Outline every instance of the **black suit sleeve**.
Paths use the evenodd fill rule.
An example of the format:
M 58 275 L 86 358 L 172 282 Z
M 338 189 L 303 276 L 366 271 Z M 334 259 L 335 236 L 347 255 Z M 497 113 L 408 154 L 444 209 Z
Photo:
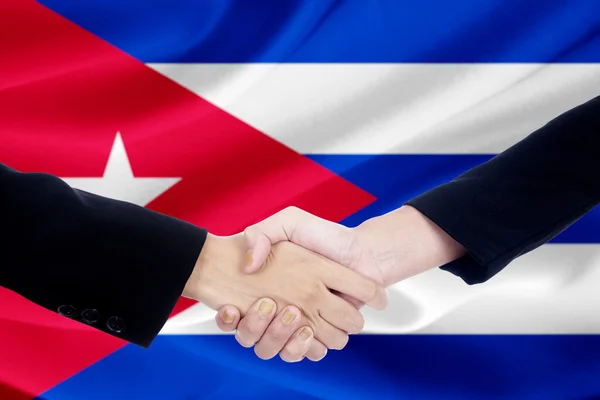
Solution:
M 469 284 L 484 282 L 499 272 L 514 259 L 542 245 L 564 230 L 597 205 L 600 200 L 600 96 L 561 115 L 504 152 L 485 163 L 466 172 L 449 183 L 437 187 L 407 202 L 433 221 L 468 250 L 469 255 L 441 267 L 459 276 Z
M 181 221 L 132 204 L 105 198 L 73 189 L 57 177 L 40 173 L 21 173 L 0 164 L 0 285 L 44 307 L 141 346 L 148 347 L 168 318 L 190 275 L 206 238 L 206 231 Z

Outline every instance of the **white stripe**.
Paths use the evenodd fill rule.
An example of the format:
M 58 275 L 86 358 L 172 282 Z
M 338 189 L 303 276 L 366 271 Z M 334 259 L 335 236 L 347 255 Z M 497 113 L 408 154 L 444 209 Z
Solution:
M 295 150 L 303 154 L 454 153 L 459 154 L 480 153 L 499 153 L 561 113 L 600 94 L 600 64 L 150 64 L 149 66 Z
M 600 313 L 600 245 L 553 245 L 546 245 L 518 259 L 493 279 L 484 284 L 469 286 L 450 273 L 437 269 L 401 282 L 390 289 L 390 307 L 381 313 L 365 308 L 366 327 L 364 333 L 394 334 L 409 333 L 453 334 L 503 334 L 600 333 L 600 318 L 594 317 Z M 168 321 L 161 334 L 219 334 L 214 321 L 215 312 L 202 305 L 196 305 Z

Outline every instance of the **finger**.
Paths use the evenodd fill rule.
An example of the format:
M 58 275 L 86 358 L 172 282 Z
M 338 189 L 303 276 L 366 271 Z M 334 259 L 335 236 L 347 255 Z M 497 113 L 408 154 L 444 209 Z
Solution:
M 258 357 L 265 360 L 272 358 L 280 352 L 293 335 L 295 331 L 299 328 L 301 321 L 301 311 L 296 307 L 292 306 L 288 306 L 281 311 L 269 326 L 267 330 L 255 346 L 255 352 Z
M 280 352 L 280 358 L 286 362 L 298 362 L 304 359 L 305 355 L 308 351 L 314 338 L 314 333 L 311 327 L 306 326 L 297 330 Z
M 271 245 L 283 241 L 288 241 L 289 239 L 287 232 L 293 230 L 293 221 L 290 217 L 288 209 L 285 209 L 260 222 L 245 229 L 243 235 L 247 251 L 244 271 L 248 273 L 256 272 L 266 262 L 270 251 Z
M 319 313 L 322 318 L 337 328 L 348 333 L 360 333 L 364 327 L 364 319 L 361 313 L 352 305 L 345 300 L 331 293 L 326 293 L 326 299 L 321 302 L 320 303 Z
M 319 361 L 325 357 L 327 353 L 327 347 L 315 338 L 311 342 L 310 346 L 306 354 L 306 358 L 310 360 L 315 362 Z
M 243 234 L 246 247 L 246 257 L 243 269 L 246 273 L 253 273 L 259 270 L 264 263 L 266 262 L 271 249 L 271 243 L 268 237 L 261 232 L 255 231 L 248 227 Z
M 377 310 L 383 310 L 387 305 L 388 301 L 386 289 L 374 281 L 359 274 L 349 269 L 326 260 L 322 261 L 327 264 L 321 268 L 325 285 L 329 288 L 352 297 L 359 301 L 364 303 Z
M 360 310 L 365 304 L 359 301 L 352 297 L 336 291 L 332 291 L 332 292 L 348 302 L 358 310 Z
M 275 316 L 276 309 L 276 305 L 274 301 L 268 298 L 264 298 L 257 301 L 250 309 L 244 318 L 239 323 L 235 336 L 237 341 L 244 347 L 252 347 L 258 342 L 265 332 Z
M 320 318 L 320 323 L 318 323 L 315 332 L 315 337 L 322 343 L 326 346 L 331 349 L 340 350 L 344 348 L 348 342 L 349 338 L 347 333 L 341 330 L 330 324 L 324 319 Z
M 215 318 L 218 327 L 224 332 L 233 332 L 237 328 L 240 318 L 240 313 L 238 309 L 233 306 L 227 305 L 220 308 Z

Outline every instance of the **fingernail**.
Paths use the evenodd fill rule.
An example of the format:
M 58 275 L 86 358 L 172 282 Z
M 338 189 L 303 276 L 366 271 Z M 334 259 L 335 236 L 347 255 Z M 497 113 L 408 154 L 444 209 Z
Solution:
M 266 300 L 262 300 L 259 306 L 258 312 L 261 317 L 268 317 L 271 313 L 273 310 L 274 306 L 271 302 Z
M 282 318 L 283 323 L 287 325 L 291 324 L 295 319 L 296 318 L 296 314 L 292 311 L 290 309 L 286 309 Z
M 300 339 L 306 342 L 307 341 L 312 337 L 312 330 L 306 327 L 302 329 L 299 334 Z
M 244 264 L 245 268 L 247 268 L 251 266 L 253 261 L 252 252 L 253 251 L 249 250 L 245 253 L 245 260 Z
M 233 322 L 234 318 L 235 317 L 226 310 L 224 310 L 222 317 L 222 319 L 224 323 L 229 324 Z

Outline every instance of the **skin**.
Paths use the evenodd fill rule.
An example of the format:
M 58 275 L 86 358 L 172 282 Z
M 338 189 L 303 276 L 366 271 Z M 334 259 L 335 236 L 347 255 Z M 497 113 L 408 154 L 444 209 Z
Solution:
M 296 208 L 289 208 L 247 229 L 244 233 L 246 246 L 252 255 L 247 261 L 245 271 L 251 274 L 260 269 L 276 243 L 292 242 L 345 266 L 386 287 L 407 278 L 457 259 L 466 254 L 466 250 L 446 233 L 417 210 L 407 205 L 386 214 L 366 221 L 356 228 L 349 228 L 319 218 Z M 284 361 L 295 362 L 307 358 L 316 362 L 327 354 L 327 345 L 316 338 L 308 339 L 309 343 L 300 340 L 299 333 L 304 325 L 282 326 L 279 319 L 284 310 L 259 319 L 253 308 L 244 318 L 240 318 L 238 310 L 232 304 L 219 309 L 216 319 L 219 328 L 226 332 L 236 331 L 236 340 L 247 347 L 254 344 L 258 356 L 267 359 L 279 354 Z M 358 309 L 365 303 L 346 293 L 339 294 Z
M 273 246 L 260 271 L 251 275 L 244 272 L 243 267 L 247 262 L 246 245 L 242 234 L 228 237 L 209 235 L 192 273 L 185 287 L 183 295 L 198 300 L 216 310 L 228 304 L 235 308 L 237 313 L 242 316 L 252 310 L 251 314 L 263 319 L 273 316 L 276 310 L 282 310 L 272 323 L 287 327 L 301 325 L 303 329 L 299 330 L 295 337 L 298 341 L 291 347 L 294 353 L 307 346 L 307 342 L 315 338 L 329 348 L 342 349 L 348 341 L 348 333 L 359 333 L 364 325 L 363 317 L 358 310 L 349 303 L 330 291 L 336 291 L 358 299 L 378 309 L 384 308 L 387 303 L 386 291 L 379 284 L 317 254 L 290 242 L 281 242 Z M 267 357 L 272 345 L 267 340 L 257 348 L 257 354 Z M 247 346 L 254 345 L 245 332 L 237 336 L 241 344 Z M 245 327 L 248 321 L 241 321 Z M 265 297 L 269 299 L 256 302 Z

